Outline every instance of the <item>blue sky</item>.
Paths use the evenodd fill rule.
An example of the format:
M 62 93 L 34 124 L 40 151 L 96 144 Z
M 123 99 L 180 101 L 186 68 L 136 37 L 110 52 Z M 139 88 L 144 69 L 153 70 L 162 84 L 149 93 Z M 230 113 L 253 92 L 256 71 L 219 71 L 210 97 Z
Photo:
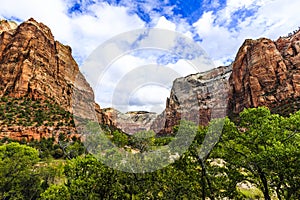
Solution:
M 101 44 L 119 34 L 141 28 L 160 28 L 178 32 L 193 40 L 197 44 L 201 46 L 214 63 L 214 66 L 227 65 L 231 63 L 244 40 L 248 38 L 256 39 L 262 37 L 270 38 L 274 40 L 296 30 L 300 25 L 300 18 L 299 13 L 300 1 L 290 0 L 165 0 L 55 0 L 48 1 L 35 0 L 0 0 L 0 18 L 13 20 L 19 23 L 32 17 L 50 27 L 55 37 L 59 41 L 72 47 L 74 57 L 86 74 L 93 72 L 84 71 L 84 62 L 93 51 Z M 116 75 L 123 76 L 135 66 L 153 63 L 163 64 L 175 69 L 183 76 L 193 72 L 187 68 L 183 57 L 178 57 L 166 54 L 157 54 L 157 58 L 153 58 L 153 52 L 141 53 L 142 52 L 129 55 L 116 62 L 114 67 L 104 79 L 102 87 L 105 91 L 96 92 L 96 100 L 104 107 L 111 106 L 111 100 L 117 80 Z M 148 90 L 153 92 L 152 98 L 147 98 L 143 89 L 132 97 L 129 110 L 148 110 L 151 103 L 157 107 L 162 107 L 168 94 L 165 90 L 171 88 L 167 86 L 155 91 L 147 86 Z

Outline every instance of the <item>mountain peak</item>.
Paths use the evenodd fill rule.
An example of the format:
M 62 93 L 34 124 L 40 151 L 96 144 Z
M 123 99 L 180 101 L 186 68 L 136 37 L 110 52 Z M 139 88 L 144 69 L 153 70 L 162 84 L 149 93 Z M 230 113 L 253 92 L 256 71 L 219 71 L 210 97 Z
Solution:
M 77 64 L 71 54 L 71 48 L 55 41 L 53 36 L 49 27 L 31 18 L 19 25 L 15 23 L 3 19 L 0 23 L 0 28 L 1 32 L 0 39 L 0 97 L 16 99 L 21 99 L 28 98 L 34 101 L 49 102 L 53 105 L 57 105 L 62 109 L 70 113 L 74 113 L 73 103 L 75 94 L 80 96 L 83 103 L 77 106 L 77 117 L 91 119 L 91 116 L 85 114 L 95 110 L 94 104 L 85 103 L 94 99 L 94 93 L 82 74 L 80 72 Z M 45 133 L 49 133 L 47 125 L 39 131 L 32 127 L 25 127 L 9 129 L 3 129 L 2 132 L 12 138 L 18 138 L 24 136 L 19 130 L 23 132 L 29 132 L 26 137 L 29 138 L 37 138 L 41 134 L 45 137 Z M 0 119 L 0 129 L 8 125 L 3 125 Z M 70 132 L 75 133 L 71 126 Z
M 4 20 L 0 20 L 0 34 L 5 31 L 8 32 L 13 32 L 17 27 L 18 26 L 16 22 L 6 20 L 2 19 Z
M 45 25 L 36 21 L 32 18 L 16 27 L 14 23 L 10 23 L 6 21 L 2 21 L 2 33 L 0 36 L 0 89 L 0 96 L 23 97 L 28 96 L 34 99 L 51 99 L 68 111 L 72 111 L 72 92 L 78 88 L 74 85 L 77 78 L 81 86 L 86 91 L 82 91 L 84 95 L 93 99 L 93 91 L 80 72 L 77 64 L 71 54 L 71 48 L 55 41 L 50 29 Z M 14 27 L 14 34 L 9 33 L 11 27 Z

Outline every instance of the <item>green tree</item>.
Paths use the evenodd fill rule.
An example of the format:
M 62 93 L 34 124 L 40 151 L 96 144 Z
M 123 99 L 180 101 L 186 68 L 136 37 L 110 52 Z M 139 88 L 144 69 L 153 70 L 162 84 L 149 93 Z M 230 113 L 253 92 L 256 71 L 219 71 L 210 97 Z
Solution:
M 236 125 L 227 119 L 225 125 L 221 141 L 218 146 L 214 151 L 218 151 L 219 155 L 226 163 L 226 168 L 230 169 L 227 173 L 230 180 L 236 183 L 247 181 L 251 183 L 262 191 L 265 199 L 271 199 L 276 192 L 278 199 L 299 199 L 299 189 L 296 185 L 300 185 L 298 175 L 300 171 L 296 165 L 299 165 L 299 125 L 300 121 L 299 112 L 289 118 L 285 118 L 275 114 L 271 114 L 267 108 L 262 107 L 258 108 L 245 109 L 240 115 L 240 123 Z
M 32 148 L 25 145 L 21 145 L 17 143 L 11 143 L 0 146 L 0 195 L 1 199 L 36 199 L 39 195 L 41 191 L 40 185 L 41 181 L 36 170 L 35 166 L 39 160 L 39 156 L 38 151 Z
M 71 196 L 69 192 L 67 187 L 63 184 L 59 185 L 51 185 L 45 192 L 41 194 L 41 200 L 70 200 L 71 198 Z
M 132 147 L 137 149 L 142 153 L 147 151 L 153 147 L 155 139 L 155 135 L 154 131 L 141 131 L 134 134 L 134 135 L 130 137 L 130 141 L 129 142 Z
M 111 134 L 113 135 L 112 142 L 119 147 L 123 147 L 128 144 L 128 136 L 125 134 L 117 130 L 116 130 Z
M 73 200 L 74 199 L 115 199 L 116 195 L 121 196 L 119 193 L 122 192 L 122 189 L 117 187 L 119 186 L 118 181 L 119 181 L 113 169 L 107 167 L 100 162 L 92 156 L 83 157 L 78 157 L 69 161 L 65 167 L 65 173 L 67 180 L 66 186 Z M 60 188 L 63 189 L 63 187 Z

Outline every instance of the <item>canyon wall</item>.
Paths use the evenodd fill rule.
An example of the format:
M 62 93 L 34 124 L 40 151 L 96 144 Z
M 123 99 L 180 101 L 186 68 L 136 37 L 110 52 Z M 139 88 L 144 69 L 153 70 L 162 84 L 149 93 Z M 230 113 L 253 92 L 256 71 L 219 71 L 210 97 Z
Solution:
M 101 109 L 99 105 L 95 103 L 93 90 L 80 72 L 77 64 L 73 58 L 71 48 L 55 40 L 49 28 L 43 24 L 36 22 L 33 18 L 29 20 L 19 25 L 5 20 L 0 21 L 0 97 L 6 97 L 18 99 L 23 98 L 29 98 L 33 100 L 49 101 L 82 119 L 94 119 L 94 112 L 98 121 L 102 124 L 118 128 L 129 134 L 133 134 L 138 131 L 149 130 L 151 129 L 160 134 L 172 133 L 174 126 L 179 124 L 180 120 L 188 120 L 200 125 L 207 125 L 211 119 L 223 117 L 228 115 L 234 119 L 245 108 L 264 106 L 269 107 L 273 113 L 286 115 L 300 109 L 300 32 L 297 31 L 287 37 L 281 37 L 275 41 L 265 38 L 255 40 L 247 39 L 240 48 L 235 59 L 231 65 L 216 68 L 209 71 L 194 74 L 174 80 L 170 96 L 166 101 L 166 109 L 160 114 L 141 111 L 122 113 L 114 109 Z M 49 126 L 26 127 L 14 124 L 5 124 L 5 115 L 0 123 L 1 137 L 36 139 L 53 135 L 53 127 Z M 55 133 L 69 132 L 71 136 L 77 133 L 73 123 L 68 126 L 60 126 Z

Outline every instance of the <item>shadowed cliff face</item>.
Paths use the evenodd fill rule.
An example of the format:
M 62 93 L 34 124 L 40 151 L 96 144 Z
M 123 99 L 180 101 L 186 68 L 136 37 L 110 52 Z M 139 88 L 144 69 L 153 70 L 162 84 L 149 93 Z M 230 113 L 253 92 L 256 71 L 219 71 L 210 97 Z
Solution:
M 231 114 L 236 115 L 245 108 L 263 106 L 267 106 L 274 112 L 286 115 L 299 109 L 299 105 L 300 85 L 300 33 L 298 32 L 289 37 L 280 38 L 276 41 L 272 41 L 264 38 L 256 40 L 246 40 L 240 49 L 233 64 L 233 71 L 230 78 L 230 83 L 229 104 L 228 109 Z

